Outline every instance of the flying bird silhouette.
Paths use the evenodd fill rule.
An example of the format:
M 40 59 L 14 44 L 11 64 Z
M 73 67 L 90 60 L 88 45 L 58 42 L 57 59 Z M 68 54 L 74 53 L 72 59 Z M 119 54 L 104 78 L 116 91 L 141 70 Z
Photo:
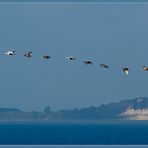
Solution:
M 32 51 L 28 52 L 23 55 L 26 57 L 32 57 Z
M 148 67 L 147 66 L 143 66 L 143 70 L 146 71 L 148 71 Z
M 84 61 L 82 62 L 86 65 L 90 65 L 88 64 L 93 65 L 92 61 L 88 60 L 89 61 Z
M 129 71 L 130 70 L 126 67 L 123 67 L 122 69 L 125 74 L 128 75 Z
M 12 50 L 8 50 L 5 54 L 13 56 L 14 54 L 15 56 L 15 52 L 17 51 L 15 51 L 11 49 Z
M 43 58 L 46 59 L 50 59 L 51 57 L 47 55 L 44 55 Z
M 70 56 L 66 57 L 64 57 L 68 60 L 75 60 L 77 58 Z
M 105 64 L 100 64 L 100 67 L 105 68 L 109 68 L 109 66 Z

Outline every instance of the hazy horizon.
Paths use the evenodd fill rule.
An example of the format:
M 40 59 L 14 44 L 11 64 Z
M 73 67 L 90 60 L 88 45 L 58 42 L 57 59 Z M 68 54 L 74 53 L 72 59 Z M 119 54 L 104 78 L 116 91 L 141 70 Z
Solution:
M 147 40 L 148 36 L 148 18 L 147 20 L 148 7 L 148 3 L 60 3 L 0 3 L 0 19 L 1 23 L 0 32 L 0 41 L 1 39 L 0 50 L 6 50 L 11 48 L 16 51 L 16 55 L 12 57 L 1 53 L 0 64 L 1 71 L 0 84 L 1 89 L 0 94 L 0 107 L 4 107 L 19 108 L 23 110 L 41 110 L 48 105 L 54 110 L 73 108 L 79 108 L 91 106 L 98 106 L 101 104 L 107 104 L 111 102 L 118 102 L 122 100 L 148 96 L 147 87 L 148 73 L 142 70 L 143 65 L 148 66 L 147 56 L 148 52 L 147 50 L 148 46 Z M 33 51 L 33 58 L 27 59 L 22 55 L 28 51 Z M 123 65 L 129 67 L 129 75 L 125 75 L 122 70 Z M 83 63 L 84 60 L 91 60 L 95 64 L 85 66 Z M 109 69 L 100 69 L 100 63 L 104 63 L 110 66 Z M 77 60 L 69 61 L 64 58 L 67 56 L 75 56 Z M 46 61 L 41 57 L 47 53 L 52 58 Z

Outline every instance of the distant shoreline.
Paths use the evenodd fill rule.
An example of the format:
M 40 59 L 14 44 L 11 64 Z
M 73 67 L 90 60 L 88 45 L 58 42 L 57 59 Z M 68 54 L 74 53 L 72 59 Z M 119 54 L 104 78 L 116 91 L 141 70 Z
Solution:
M 0 124 L 20 124 L 18 123 L 23 124 L 21 123 L 26 124 L 148 124 L 148 120 L 83 120 L 85 119 L 79 120 L 66 119 L 50 120 L 31 120 L 25 119 L 27 120 L 0 120 Z
M 41 112 L 34 111 L 24 112 L 22 110 L 15 108 L 0 108 L 0 122 L 32 122 L 57 123 L 62 123 L 67 124 L 65 123 L 72 124 L 101 124 L 110 123 L 108 124 L 115 123 L 143 123 L 147 123 L 148 119 L 148 97 L 144 97 L 146 98 L 137 98 L 130 100 L 124 100 L 120 102 L 116 103 L 110 103 L 106 105 L 101 105 L 97 107 L 92 106 L 85 108 L 79 109 L 77 108 L 64 110 L 52 111 L 49 106 L 45 107 L 43 111 Z

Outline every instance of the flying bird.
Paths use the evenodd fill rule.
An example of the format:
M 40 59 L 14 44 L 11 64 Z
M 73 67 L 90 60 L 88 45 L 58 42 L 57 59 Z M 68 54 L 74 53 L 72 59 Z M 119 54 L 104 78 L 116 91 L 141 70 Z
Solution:
M 50 59 L 51 57 L 47 55 L 44 55 L 43 58 L 46 59 Z
M 70 56 L 66 57 L 64 57 L 68 60 L 75 60 L 77 58 Z
M 146 71 L 148 71 L 148 67 L 147 66 L 143 66 L 143 70 Z
M 105 68 L 109 68 L 109 66 L 105 64 L 100 64 L 100 67 Z
M 26 57 L 32 57 L 32 51 L 28 52 L 23 55 Z
M 86 65 L 90 65 L 88 64 L 93 65 L 92 61 L 91 61 L 87 60 L 89 61 L 84 61 L 82 62 Z
M 16 51 L 12 50 L 8 50 L 5 54 L 13 56 L 13 54 L 14 56 Z
M 125 74 L 128 75 L 129 71 L 130 70 L 126 67 L 123 67 L 122 69 Z

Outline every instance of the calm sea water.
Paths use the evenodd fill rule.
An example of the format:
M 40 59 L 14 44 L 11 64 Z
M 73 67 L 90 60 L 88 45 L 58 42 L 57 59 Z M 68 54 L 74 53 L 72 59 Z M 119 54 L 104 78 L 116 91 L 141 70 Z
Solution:
M 134 144 L 139 145 L 148 144 L 148 122 L 122 123 L 91 123 L 87 124 L 81 123 L 82 124 L 62 123 L 49 123 L 35 122 L 37 123 L 29 122 L 3 122 L 1 123 L 0 124 L 0 144 L 15 145 L 19 144 L 24 145 L 33 145 L 31 144 L 40 145 L 92 145 L 122 145 L 129 144 L 127 145 Z

